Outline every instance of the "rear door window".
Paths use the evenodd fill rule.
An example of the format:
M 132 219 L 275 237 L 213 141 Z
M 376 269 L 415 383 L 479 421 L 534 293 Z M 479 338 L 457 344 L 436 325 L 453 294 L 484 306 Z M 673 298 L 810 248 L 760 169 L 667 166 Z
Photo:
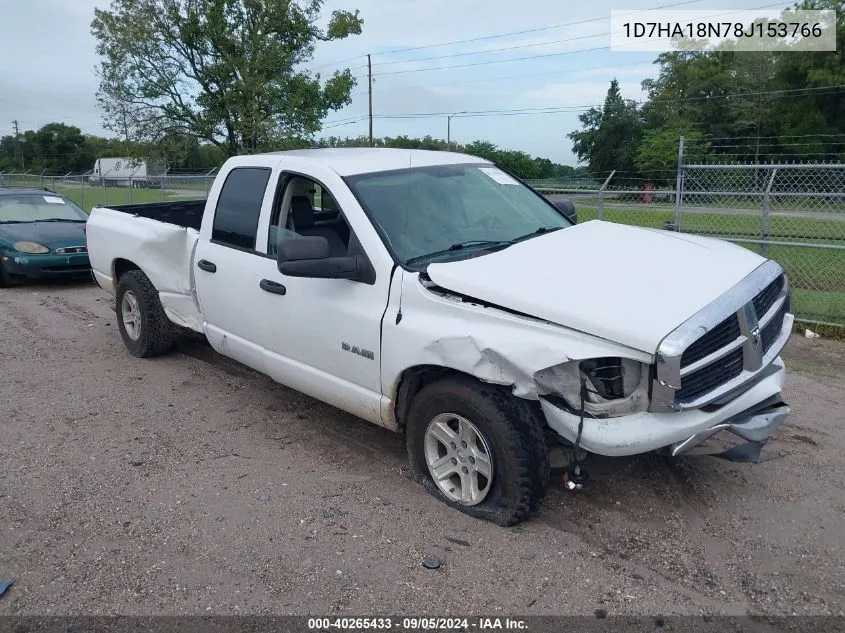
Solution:
M 251 250 L 255 250 L 257 229 L 263 200 L 271 170 L 267 168 L 250 168 L 234 168 L 228 175 L 220 193 L 215 211 L 211 240 L 220 244 L 237 248 Z

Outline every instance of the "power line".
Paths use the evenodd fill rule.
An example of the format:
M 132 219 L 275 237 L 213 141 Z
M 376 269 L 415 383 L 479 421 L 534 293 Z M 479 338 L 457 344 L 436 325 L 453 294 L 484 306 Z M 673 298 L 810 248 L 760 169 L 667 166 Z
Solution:
M 841 138 L 845 139 L 845 133 L 841 133 L 829 134 L 822 133 L 818 134 L 788 135 L 753 136 L 742 136 L 720 137 L 706 136 L 702 139 L 685 139 L 685 141 L 700 142 L 704 142 L 712 140 L 728 140 L 751 139 L 782 139 L 805 138 L 815 138 L 820 137 L 837 138 Z
M 591 108 L 600 107 L 602 104 L 582 104 L 567 106 L 554 106 L 530 108 L 518 108 L 465 111 L 457 114 L 451 111 L 407 113 L 393 113 L 373 115 L 377 118 L 390 119 L 407 119 L 439 117 L 452 115 L 458 118 L 464 118 L 488 116 L 505 116 L 531 114 L 548 114 L 587 110 Z M 680 99 L 655 99 L 647 101 L 639 100 L 638 103 L 662 103 L 673 104 L 718 99 L 730 99 L 742 97 L 766 95 L 779 95 L 787 97 L 802 96 L 806 95 L 797 93 L 805 93 L 824 90 L 833 90 L 833 93 L 816 93 L 820 94 L 832 94 L 841 89 L 845 88 L 845 84 L 805 88 L 737 93 L 722 95 L 695 97 Z
M 522 57 L 499 60 L 490 60 L 465 64 L 415 69 L 410 69 L 376 73 L 374 76 L 379 77 L 392 75 L 441 70 L 497 64 L 561 56 L 565 55 L 602 50 L 606 50 L 610 46 L 602 46 L 585 49 L 580 49 Z
M 449 58 L 484 54 L 514 50 L 560 43 L 584 39 L 588 39 L 610 35 L 610 32 L 591 35 L 587 35 L 533 43 L 478 51 L 473 51 L 421 58 L 404 60 L 397 60 L 381 62 L 377 62 L 373 65 L 379 66 L 408 63 L 412 63 Z
M 608 64 L 601 64 L 603 65 L 575 69 L 571 71 L 567 69 L 558 69 L 551 71 L 545 71 L 537 73 L 527 73 L 507 75 L 502 76 L 500 75 L 478 79 L 462 80 L 433 84 L 429 84 L 421 87 L 428 88 L 435 88 L 445 86 L 470 84 L 475 83 L 487 83 L 510 79 L 518 79 L 556 74 L 577 73 L 608 68 Z M 375 90 L 374 93 L 378 94 L 386 92 L 392 92 L 401 90 L 406 91 L 414 87 L 412 86 L 397 86 L 397 87 Z M 625 64 L 613 64 L 612 69 L 644 65 L 644 62 L 639 61 Z M 366 90 L 350 94 L 350 97 L 367 94 Z
M 479 51 L 473 51 L 421 58 L 402 60 L 397 60 L 382 62 L 376 62 L 375 66 L 380 66 L 396 64 L 410 63 L 473 55 L 477 55 L 521 49 L 542 46 L 592 38 L 608 36 L 614 33 L 609 31 L 607 32 L 566 38 L 532 43 L 513 46 L 490 49 Z M 711 17 L 716 17 L 730 13 L 732 12 L 715 14 Z M 776 5 L 769 5 L 761 8 L 769 8 Z
M 601 50 L 608 50 L 610 46 L 605 46 L 595 47 L 584 49 L 579 49 L 513 58 L 498 60 L 489 60 L 485 61 L 426 68 L 400 70 L 376 73 L 374 77 L 421 72 L 426 72 L 436 70 L 446 70 L 459 68 L 472 67 L 495 64 L 506 63 L 561 56 L 586 52 L 593 52 Z M 756 7 L 748 10 L 755 10 L 779 7 L 782 7 L 783 2 Z M 730 11 L 716 14 L 711 17 L 733 13 L 737 11 Z M 409 63 L 420 60 L 405 60 Z M 445 57 L 452 57 L 457 55 L 442 56 Z M 609 33 L 601 34 L 602 35 L 609 35 Z M 595 36 L 584 36 L 587 37 L 597 37 Z
M 507 32 L 503 33 L 441 43 L 396 49 L 377 52 L 376 55 L 389 55 L 397 53 L 443 47 L 459 44 L 469 43 L 551 30 L 571 26 L 607 20 L 609 16 L 603 16 L 568 22 L 554 25 Z M 677 7 L 700 2 L 705 0 L 686 0 L 686 1 L 664 5 L 642 10 L 632 11 L 631 15 L 650 10 L 657 10 Z M 366 57 L 366 53 L 307 69 L 311 72 L 331 66 L 335 66 Z M 412 61 L 425 61 L 423 60 L 401 60 L 397 61 L 378 62 L 374 65 L 398 63 L 404 63 Z M 536 46 L 555 42 L 542 43 L 499 49 L 497 50 L 511 50 L 528 46 Z M 490 51 L 481 51 L 477 53 L 462 53 L 444 56 L 445 57 L 494 52 L 498 49 Z M 364 68 L 367 65 L 360 65 L 351 69 Z
M 478 37 L 435 44 L 403 48 L 379 52 L 380 55 L 388 55 L 401 52 L 420 50 L 487 40 L 524 34 L 551 30 L 576 25 L 605 20 L 609 19 L 606 13 L 604 16 L 574 21 L 548 26 L 508 32 L 499 34 Z M 658 10 L 696 3 L 704 0 L 687 0 L 682 2 L 659 6 L 648 10 Z M 646 10 L 631 11 L 632 15 Z
M 367 120 L 368 118 L 366 115 L 361 117 L 356 117 L 348 119 L 330 122 L 326 125 L 321 126 L 321 130 L 330 129 L 336 127 L 340 127 L 363 121 Z

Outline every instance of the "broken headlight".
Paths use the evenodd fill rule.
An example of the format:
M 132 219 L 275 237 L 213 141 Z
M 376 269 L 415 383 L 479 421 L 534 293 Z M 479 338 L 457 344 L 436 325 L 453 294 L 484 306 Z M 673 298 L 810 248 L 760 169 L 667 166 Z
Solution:
M 604 357 L 569 362 L 549 368 L 535 374 L 535 381 L 540 395 L 556 395 L 562 397 L 572 411 L 579 411 L 583 405 L 585 413 L 593 417 L 614 417 L 644 411 L 648 408 L 649 365 L 633 359 L 618 357 Z
M 640 381 L 643 364 L 636 361 L 614 357 L 608 357 L 582 361 L 579 366 L 587 385 L 588 394 L 591 393 L 605 400 L 612 400 L 624 398 L 631 395 L 636 388 Z

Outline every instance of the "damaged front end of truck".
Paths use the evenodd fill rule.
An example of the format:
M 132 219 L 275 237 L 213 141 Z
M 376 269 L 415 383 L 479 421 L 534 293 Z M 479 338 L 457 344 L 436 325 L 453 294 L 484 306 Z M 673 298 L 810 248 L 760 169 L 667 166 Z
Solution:
M 659 451 L 674 456 L 713 452 L 701 446 L 712 437 L 724 431 L 747 443 L 746 447 L 722 453 L 724 457 L 741 461 L 759 461 L 761 448 L 791 411 L 780 397 L 786 371 L 779 354 L 789 337 L 793 322 L 789 283 L 779 264 L 768 261 L 664 337 L 651 353 L 600 337 L 441 287 L 425 274 L 419 276 L 420 309 L 432 300 L 472 311 L 472 333 L 450 331 L 444 320 L 444 335 L 428 343 L 418 354 L 431 366 L 447 367 L 472 375 L 481 381 L 510 387 L 516 397 L 538 402 L 547 426 L 567 444 L 599 455 L 620 456 Z M 424 315 L 428 310 L 407 310 L 407 314 Z M 402 301 L 414 301 L 413 292 Z M 405 329 L 415 324 L 404 322 Z

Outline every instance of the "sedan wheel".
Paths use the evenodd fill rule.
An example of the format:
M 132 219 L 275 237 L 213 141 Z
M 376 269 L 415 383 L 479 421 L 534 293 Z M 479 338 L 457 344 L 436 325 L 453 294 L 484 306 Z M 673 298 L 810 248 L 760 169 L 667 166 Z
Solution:
M 437 415 L 429 424 L 425 436 L 425 457 L 429 472 L 435 484 L 448 499 L 467 506 L 477 505 L 487 497 L 493 480 L 493 460 L 488 444 L 478 427 L 462 416 L 451 413 Z

